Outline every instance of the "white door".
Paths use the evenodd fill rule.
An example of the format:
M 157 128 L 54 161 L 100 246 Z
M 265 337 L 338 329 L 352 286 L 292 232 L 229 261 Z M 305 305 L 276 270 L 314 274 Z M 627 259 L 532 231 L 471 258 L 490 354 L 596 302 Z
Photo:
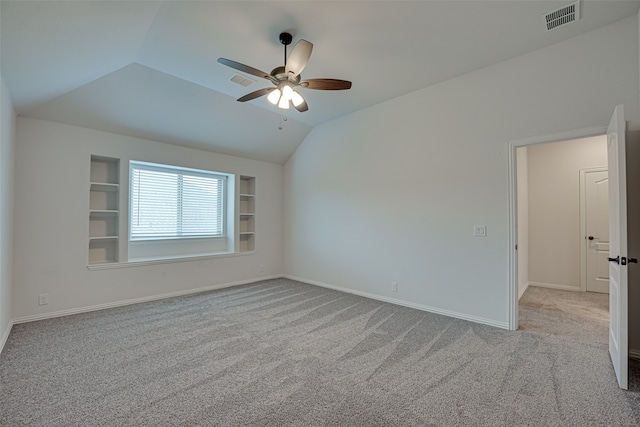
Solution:
M 627 258 L 626 175 L 625 126 L 623 106 L 619 104 L 615 109 L 607 131 L 608 145 L 609 197 L 609 231 L 610 243 L 609 268 L 610 290 L 609 307 L 610 313 L 609 336 L 609 350 L 619 385 L 623 389 L 628 389 L 628 323 L 627 302 L 628 298 L 627 281 Z
M 609 267 L 608 263 L 609 249 L 608 194 L 609 190 L 608 171 L 586 171 L 585 176 L 585 212 L 586 234 L 585 238 L 586 250 L 586 291 L 593 292 L 609 293 Z

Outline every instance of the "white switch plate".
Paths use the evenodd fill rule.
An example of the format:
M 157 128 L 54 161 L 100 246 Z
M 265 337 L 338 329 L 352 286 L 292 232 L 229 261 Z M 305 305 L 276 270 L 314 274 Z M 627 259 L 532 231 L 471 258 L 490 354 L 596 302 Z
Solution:
M 486 226 L 484 225 L 474 225 L 473 228 L 473 236 L 478 237 L 486 237 L 487 233 Z

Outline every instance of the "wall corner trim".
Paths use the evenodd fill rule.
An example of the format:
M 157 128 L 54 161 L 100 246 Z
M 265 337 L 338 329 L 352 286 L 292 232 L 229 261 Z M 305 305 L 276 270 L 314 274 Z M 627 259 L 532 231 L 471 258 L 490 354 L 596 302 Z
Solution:
M 520 289 L 518 296 L 518 299 L 519 301 L 524 294 L 530 285 L 530 283 L 528 280 L 523 287 L 521 291 Z
M 1 354 L 7 341 L 11 331 L 14 324 L 14 322 L 10 321 L 5 331 L 4 330 L 2 334 L 0 337 L 0 354 Z
M 318 286 L 356 295 L 393 304 L 428 312 L 442 315 L 472 322 L 509 330 L 509 326 L 507 322 L 500 322 L 493 320 L 461 313 L 420 304 L 413 303 L 399 299 L 391 298 L 367 292 L 360 291 L 339 286 L 316 281 L 291 275 L 285 274 L 282 277 L 312 285 Z

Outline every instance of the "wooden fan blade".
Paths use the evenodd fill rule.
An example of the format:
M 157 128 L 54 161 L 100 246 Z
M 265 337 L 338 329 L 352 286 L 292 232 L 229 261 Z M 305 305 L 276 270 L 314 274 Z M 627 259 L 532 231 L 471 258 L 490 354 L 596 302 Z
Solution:
M 300 86 L 305 87 L 309 89 L 320 90 L 346 90 L 351 88 L 353 82 L 343 80 L 333 79 L 323 79 L 311 79 L 300 82 Z
M 275 79 L 269 74 L 262 71 L 246 65 L 224 58 L 218 58 L 218 62 L 222 64 L 240 71 L 249 74 L 270 80 L 270 81 L 274 82 Z
M 313 44 L 305 40 L 302 39 L 297 42 L 288 58 L 286 62 L 285 70 L 287 74 L 291 73 L 295 76 L 299 75 L 306 66 L 308 62 L 312 52 Z
M 277 88 L 273 87 L 271 88 L 264 88 L 250 93 L 238 99 L 237 101 L 241 102 L 245 102 L 259 97 L 267 94 L 276 89 Z
M 300 105 L 296 106 L 293 104 L 291 105 L 294 105 L 294 109 L 295 108 L 300 112 L 304 112 L 308 110 L 308 106 L 306 102 L 307 101 L 303 101 Z

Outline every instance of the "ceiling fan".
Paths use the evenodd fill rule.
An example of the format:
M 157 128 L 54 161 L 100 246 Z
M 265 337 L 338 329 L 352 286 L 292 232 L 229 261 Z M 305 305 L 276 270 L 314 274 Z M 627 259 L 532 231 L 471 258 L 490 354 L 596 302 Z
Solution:
M 280 42 L 284 45 L 284 66 L 275 67 L 269 74 L 249 66 L 224 58 L 218 58 L 217 62 L 248 74 L 260 77 L 271 81 L 275 87 L 263 88 L 250 93 L 238 99 L 239 102 L 245 102 L 268 94 L 268 101 L 282 109 L 288 109 L 291 103 L 298 111 L 303 112 L 308 110 L 308 105 L 302 96 L 294 88 L 299 87 L 317 90 L 345 90 L 350 89 L 352 85 L 351 81 L 321 78 L 302 80 L 301 73 L 306 66 L 312 53 L 313 44 L 303 39 L 298 41 L 287 58 L 287 47 L 292 41 L 292 34 L 284 32 L 279 35 Z

